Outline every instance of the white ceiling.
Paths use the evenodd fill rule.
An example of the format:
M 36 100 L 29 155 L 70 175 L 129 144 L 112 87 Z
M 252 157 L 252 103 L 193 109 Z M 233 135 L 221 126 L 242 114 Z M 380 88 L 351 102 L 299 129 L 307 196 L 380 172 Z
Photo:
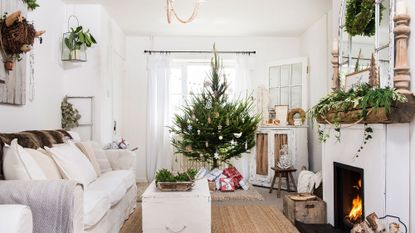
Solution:
M 166 0 L 65 0 L 69 3 L 98 3 L 103 5 L 115 19 L 127 34 L 132 35 L 177 36 L 297 36 L 303 33 L 311 24 L 317 20 L 329 10 L 331 0 L 206 0 L 202 5 L 196 20 L 188 24 L 182 24 L 175 20 L 169 25 L 166 18 Z M 183 18 L 189 17 L 192 11 L 195 0 L 175 0 L 174 6 L 179 15 Z

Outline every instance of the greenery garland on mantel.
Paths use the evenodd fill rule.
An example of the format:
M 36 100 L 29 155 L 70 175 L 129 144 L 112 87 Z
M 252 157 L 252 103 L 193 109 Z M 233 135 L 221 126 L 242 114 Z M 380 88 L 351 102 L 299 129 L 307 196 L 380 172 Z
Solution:
M 369 37 L 375 35 L 376 26 L 375 14 L 376 4 L 375 0 L 348 0 L 346 7 L 346 20 L 345 24 L 346 32 L 351 36 L 361 35 L 362 36 L 367 36 Z M 382 11 L 384 10 L 384 6 L 380 2 L 380 22 L 382 19 Z
M 406 97 L 398 92 L 394 89 L 388 87 L 384 88 L 376 88 L 372 87 L 367 84 L 362 84 L 346 92 L 342 90 L 333 92 L 323 98 L 313 107 L 308 112 L 308 117 L 317 120 L 323 119 L 327 124 L 318 126 L 319 141 L 326 142 L 330 136 L 331 128 L 334 128 L 336 138 L 339 143 L 341 139 L 341 128 L 349 127 L 351 126 L 342 126 L 341 113 L 358 110 L 360 119 L 353 124 L 352 125 L 365 122 L 369 115 L 370 114 L 384 109 L 385 113 L 390 114 L 393 103 L 404 103 L 408 101 Z M 368 124 L 364 124 L 364 134 L 362 144 L 358 149 L 355 156 L 358 157 L 364 146 L 372 137 L 373 129 Z M 329 120 L 326 118 L 328 114 L 334 114 L 336 115 Z

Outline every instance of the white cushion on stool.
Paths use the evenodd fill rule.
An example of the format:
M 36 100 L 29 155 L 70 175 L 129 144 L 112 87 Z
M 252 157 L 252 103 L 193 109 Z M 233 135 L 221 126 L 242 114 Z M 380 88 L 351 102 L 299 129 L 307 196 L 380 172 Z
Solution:
M 33 223 L 32 212 L 28 206 L 20 205 L 0 205 L 0 232 L 15 233 L 33 233 Z

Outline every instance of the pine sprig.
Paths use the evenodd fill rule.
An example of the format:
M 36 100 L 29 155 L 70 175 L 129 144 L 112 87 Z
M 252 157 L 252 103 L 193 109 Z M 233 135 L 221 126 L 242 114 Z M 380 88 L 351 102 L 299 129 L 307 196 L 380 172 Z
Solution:
M 26 7 L 30 10 L 34 10 L 38 7 L 40 7 L 40 6 L 37 2 L 37 0 L 21 0 L 28 6 Z

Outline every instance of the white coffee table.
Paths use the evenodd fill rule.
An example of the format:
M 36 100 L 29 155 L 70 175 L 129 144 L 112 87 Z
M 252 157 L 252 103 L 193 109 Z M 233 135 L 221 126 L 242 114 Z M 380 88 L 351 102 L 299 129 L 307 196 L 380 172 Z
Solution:
M 146 190 L 142 196 L 143 228 L 143 233 L 211 233 L 211 199 L 207 179 L 203 179 L 195 182 L 195 185 L 191 191 L 185 192 L 162 192 L 157 189 L 154 180 Z

